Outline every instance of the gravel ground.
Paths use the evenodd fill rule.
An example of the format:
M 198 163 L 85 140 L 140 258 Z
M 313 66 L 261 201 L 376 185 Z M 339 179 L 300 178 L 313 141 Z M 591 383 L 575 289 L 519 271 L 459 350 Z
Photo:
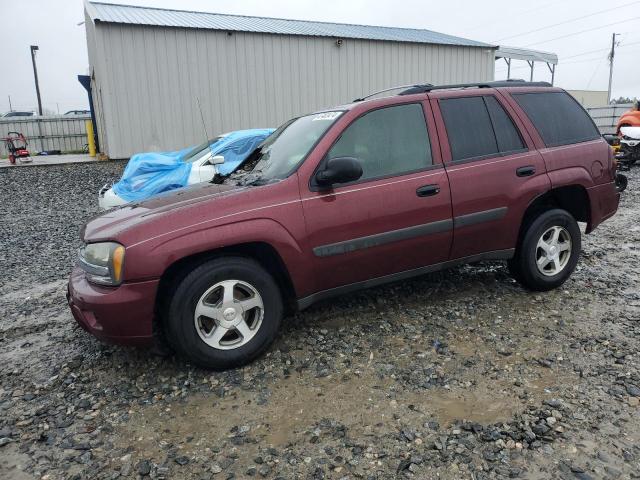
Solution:
M 79 227 L 97 211 L 96 191 L 104 182 L 120 175 L 123 163 L 111 163 L 7 169 L 0 172 L 0 228 L 2 285 L 0 301 L 0 479 L 32 479 L 188 478 L 193 479 L 269 478 L 472 479 L 501 478 L 565 479 L 640 478 L 640 242 L 639 170 L 630 173 L 630 190 L 625 192 L 618 214 L 584 239 L 582 259 L 575 273 L 562 289 L 543 294 L 527 293 L 510 278 L 503 263 L 464 267 L 322 303 L 286 321 L 281 335 L 265 357 L 242 369 L 218 373 L 205 372 L 172 357 L 161 358 L 144 351 L 103 345 L 76 327 L 64 301 L 65 283 L 79 245 Z

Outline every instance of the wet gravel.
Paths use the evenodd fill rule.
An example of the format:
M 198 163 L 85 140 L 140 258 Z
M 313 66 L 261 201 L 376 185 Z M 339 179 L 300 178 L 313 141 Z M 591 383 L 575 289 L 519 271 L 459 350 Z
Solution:
M 629 172 L 630 181 L 618 214 L 584 239 L 582 260 L 573 276 L 561 289 L 543 294 L 527 293 L 510 278 L 503 263 L 468 266 L 322 303 L 286 321 L 281 335 L 265 357 L 242 369 L 212 374 L 171 357 L 162 358 L 145 351 L 102 345 L 75 326 L 64 301 L 65 281 L 76 254 L 81 224 L 97 212 L 96 190 L 122 172 L 122 163 L 0 169 L 0 283 L 0 479 L 97 479 L 138 478 L 241 479 L 248 478 L 317 479 L 470 478 L 598 479 L 640 478 L 640 195 L 637 191 L 640 170 Z

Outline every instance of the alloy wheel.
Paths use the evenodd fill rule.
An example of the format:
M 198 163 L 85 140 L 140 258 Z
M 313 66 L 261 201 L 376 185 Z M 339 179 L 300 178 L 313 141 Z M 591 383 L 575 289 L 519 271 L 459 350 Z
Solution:
M 536 264 L 539 271 L 546 276 L 553 276 L 559 274 L 567 265 L 571 257 L 572 247 L 571 237 L 568 231 L 564 227 L 558 226 L 553 226 L 548 229 L 542 234 L 537 243 L 536 250 Z
M 206 344 L 215 349 L 226 350 L 238 348 L 249 342 L 259 330 L 264 317 L 264 303 L 257 289 L 248 283 L 238 280 L 225 280 L 215 284 L 206 291 L 199 299 L 194 312 L 194 320 L 197 333 Z

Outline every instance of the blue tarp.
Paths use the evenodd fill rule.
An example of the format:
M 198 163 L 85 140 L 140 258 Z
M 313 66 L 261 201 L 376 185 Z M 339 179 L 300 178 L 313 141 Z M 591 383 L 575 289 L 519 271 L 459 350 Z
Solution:
M 261 143 L 275 130 L 273 129 L 251 129 L 232 132 L 211 145 L 213 155 L 223 155 L 226 161 L 222 164 L 217 166 L 219 175 L 228 175 L 237 169 L 241 164 L 256 148 Z
M 198 157 L 197 153 L 207 148 L 206 144 L 174 152 L 156 152 L 142 153 L 132 156 L 127 165 L 120 181 L 113 185 L 113 191 L 120 197 L 129 202 L 143 200 L 159 193 L 187 186 L 193 163 L 188 161 L 193 157 Z M 275 129 L 251 129 L 232 132 L 225 136 L 217 139 L 209 144 L 212 156 L 221 155 L 225 157 L 225 163 L 216 166 L 219 175 L 227 175 L 235 171 L 263 140 L 264 141 Z

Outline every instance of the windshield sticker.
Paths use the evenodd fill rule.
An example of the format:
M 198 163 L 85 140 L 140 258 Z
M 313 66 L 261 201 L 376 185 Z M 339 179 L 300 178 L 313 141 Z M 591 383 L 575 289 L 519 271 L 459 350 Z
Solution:
M 326 112 L 318 114 L 311 120 L 314 121 L 321 121 L 330 120 L 328 121 L 334 120 L 340 116 L 342 112 Z

